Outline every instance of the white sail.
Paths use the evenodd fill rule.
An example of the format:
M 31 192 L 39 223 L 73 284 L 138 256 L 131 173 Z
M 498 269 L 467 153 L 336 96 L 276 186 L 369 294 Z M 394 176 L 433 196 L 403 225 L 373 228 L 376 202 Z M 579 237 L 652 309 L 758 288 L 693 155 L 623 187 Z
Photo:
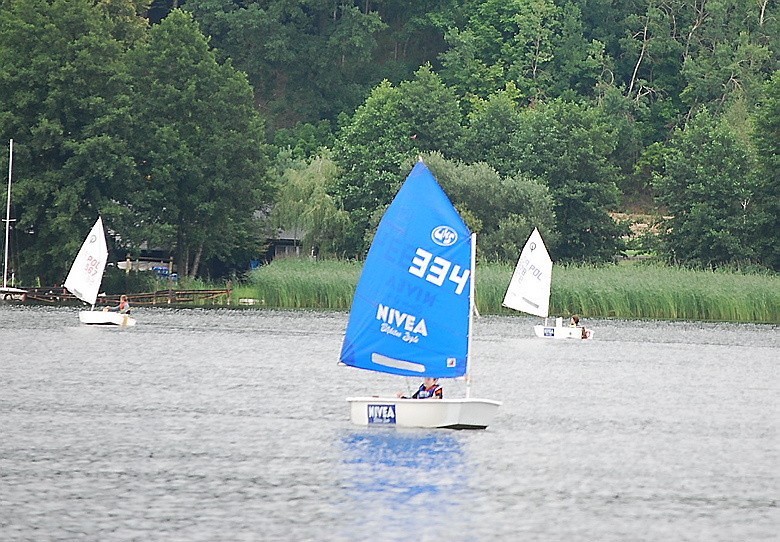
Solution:
M 509 308 L 541 317 L 548 317 L 552 267 L 552 261 L 541 237 L 536 227 L 524 246 L 503 301 L 503 305 Z
M 83 244 L 72 266 L 64 285 L 66 289 L 81 300 L 94 306 L 102 280 L 102 276 L 107 262 L 108 253 L 102 220 L 99 216 L 96 222 Z

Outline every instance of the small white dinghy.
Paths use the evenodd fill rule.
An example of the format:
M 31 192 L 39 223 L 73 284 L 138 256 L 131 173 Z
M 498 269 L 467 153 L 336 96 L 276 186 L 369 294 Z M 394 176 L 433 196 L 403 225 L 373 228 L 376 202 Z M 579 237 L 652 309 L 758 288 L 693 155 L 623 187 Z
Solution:
M 568 339 L 585 339 L 592 337 L 592 331 L 579 326 L 564 326 L 561 317 L 556 318 L 554 326 L 548 324 L 551 283 L 553 264 L 542 238 L 537 228 L 534 228 L 522 251 L 506 292 L 502 305 L 506 307 L 533 315 L 545 318 L 545 324 L 534 326 L 535 336 L 543 338 Z
M 593 331 L 580 326 L 564 326 L 561 317 L 557 317 L 554 326 L 548 325 L 546 317 L 544 326 L 540 324 L 534 326 L 535 336 L 543 338 L 566 339 L 588 339 L 592 337 Z
M 356 425 L 464 429 L 486 429 L 494 419 L 501 401 L 470 398 L 470 343 L 474 300 L 475 238 L 424 163 L 420 161 L 415 166 L 382 218 L 365 262 L 356 291 L 339 361 L 352 367 L 404 376 L 466 379 L 466 398 L 410 399 L 391 397 L 349 397 L 350 419 Z
M 107 311 L 95 311 L 94 308 L 108 256 L 107 246 L 101 217 L 99 217 L 84 242 L 72 266 L 64 284 L 65 288 L 82 301 L 91 305 L 92 311 L 79 311 L 79 319 L 81 323 L 89 325 L 105 325 L 132 326 L 136 324 L 135 320 L 128 315 Z

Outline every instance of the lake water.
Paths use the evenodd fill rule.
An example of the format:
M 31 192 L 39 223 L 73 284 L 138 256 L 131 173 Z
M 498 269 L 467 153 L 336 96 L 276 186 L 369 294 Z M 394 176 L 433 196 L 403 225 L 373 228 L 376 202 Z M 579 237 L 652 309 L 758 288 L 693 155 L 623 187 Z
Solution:
M 417 387 L 418 382 L 336 365 L 347 314 L 294 311 L 138 309 L 136 328 L 114 329 L 80 327 L 75 309 L 0 305 L 0 539 L 5 540 L 325 541 L 636 540 L 776 540 L 778 529 L 778 330 L 775 326 L 587 320 L 597 333 L 592 341 L 555 341 L 533 338 L 530 317 L 484 317 L 475 322 L 473 395 L 504 401 L 495 422 L 487 431 L 409 430 L 353 426 L 348 419 L 347 396 L 394 392 Z M 462 395 L 462 382 L 445 381 L 445 396 Z

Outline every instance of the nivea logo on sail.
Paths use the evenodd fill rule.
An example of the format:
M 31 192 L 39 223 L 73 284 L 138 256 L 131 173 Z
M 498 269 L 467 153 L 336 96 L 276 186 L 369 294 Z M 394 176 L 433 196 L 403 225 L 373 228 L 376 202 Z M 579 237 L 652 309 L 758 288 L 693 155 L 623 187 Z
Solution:
M 458 239 L 458 235 L 456 231 L 450 227 L 442 225 L 433 229 L 431 235 L 432 240 L 437 244 L 445 247 L 453 245 Z
M 385 305 L 379 304 L 377 310 L 376 319 L 383 322 L 380 329 L 383 333 L 400 338 L 405 342 L 416 343 L 419 341 L 419 335 L 424 337 L 428 336 L 426 323 L 424 318 L 418 319 L 416 316 L 405 313 Z

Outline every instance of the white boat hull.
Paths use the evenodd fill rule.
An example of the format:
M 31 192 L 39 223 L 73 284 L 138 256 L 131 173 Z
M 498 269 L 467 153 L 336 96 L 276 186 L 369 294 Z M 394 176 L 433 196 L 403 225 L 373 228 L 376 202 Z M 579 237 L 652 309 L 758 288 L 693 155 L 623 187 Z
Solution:
M 584 330 L 583 334 L 583 327 L 559 326 L 534 325 L 535 336 L 543 338 L 556 339 L 587 339 L 592 338 L 593 330 Z
M 458 399 L 404 399 L 392 397 L 350 397 L 346 399 L 350 404 L 350 419 L 352 423 L 365 426 L 382 425 L 386 426 L 461 429 L 486 429 L 493 420 L 502 402 L 492 400 L 468 398 Z
M 115 312 L 93 311 L 79 311 L 79 319 L 81 323 L 88 325 L 105 325 L 128 326 L 135 326 L 136 320 L 128 315 Z
M 27 291 L 22 289 L 11 287 L 0 287 L 0 300 L 7 301 L 24 301 L 26 298 Z

